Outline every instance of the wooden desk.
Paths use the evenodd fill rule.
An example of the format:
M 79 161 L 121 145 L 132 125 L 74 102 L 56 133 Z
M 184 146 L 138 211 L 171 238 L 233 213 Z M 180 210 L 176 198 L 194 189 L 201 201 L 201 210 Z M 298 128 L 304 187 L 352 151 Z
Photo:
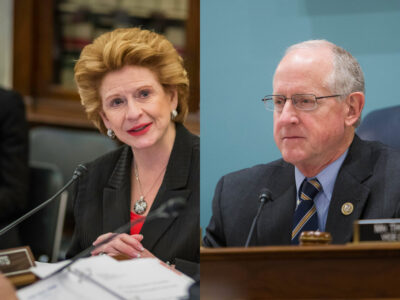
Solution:
M 291 299 L 295 298 L 334 299 L 391 299 L 400 299 L 400 243 L 374 244 L 360 244 L 316 246 L 291 246 L 269 247 L 201 249 L 201 282 L 200 287 L 202 300 L 219 299 Z

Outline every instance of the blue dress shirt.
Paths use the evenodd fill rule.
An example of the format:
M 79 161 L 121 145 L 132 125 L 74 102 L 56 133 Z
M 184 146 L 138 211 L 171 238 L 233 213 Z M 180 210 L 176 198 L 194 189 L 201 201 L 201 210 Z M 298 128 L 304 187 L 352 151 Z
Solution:
M 325 229 L 329 206 L 331 199 L 336 179 L 341 166 L 346 156 L 347 156 L 348 150 L 346 150 L 339 158 L 330 164 L 318 174 L 311 178 L 317 178 L 320 183 L 322 187 L 322 191 L 318 193 L 314 200 L 317 212 L 318 218 L 319 227 L 319 231 L 324 231 Z M 295 167 L 295 176 L 297 195 L 297 203 L 296 208 L 300 201 L 299 197 L 298 197 L 301 184 L 306 177 Z

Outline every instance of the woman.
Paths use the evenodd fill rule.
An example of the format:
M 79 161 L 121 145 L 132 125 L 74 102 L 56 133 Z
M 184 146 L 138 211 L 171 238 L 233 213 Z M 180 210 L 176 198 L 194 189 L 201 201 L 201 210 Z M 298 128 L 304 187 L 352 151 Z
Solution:
M 163 261 L 176 265 L 177 269 L 190 274 L 193 266 L 199 262 L 199 138 L 188 132 L 182 124 L 188 111 L 187 104 L 189 82 L 182 60 L 171 43 L 162 36 L 151 31 L 133 28 L 129 29 L 118 29 L 102 35 L 91 44 L 84 48 L 75 67 L 75 78 L 81 99 L 89 118 L 101 131 L 125 144 L 121 148 L 102 157 L 87 165 L 88 173 L 79 179 L 74 197 L 75 230 L 73 240 L 67 256 L 71 257 L 92 245 L 96 245 L 108 237 L 112 231 L 124 224 L 145 217 L 171 198 L 182 197 L 186 200 L 186 208 L 176 218 L 158 219 L 147 222 L 140 222 L 132 227 L 129 234 L 120 234 L 117 238 L 93 251 L 92 255 L 103 253 L 110 255 L 124 254 L 133 257 L 157 257 Z

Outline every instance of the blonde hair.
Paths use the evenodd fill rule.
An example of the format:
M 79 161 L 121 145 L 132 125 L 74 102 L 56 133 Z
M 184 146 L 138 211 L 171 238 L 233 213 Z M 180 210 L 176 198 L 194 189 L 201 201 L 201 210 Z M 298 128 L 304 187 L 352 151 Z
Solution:
M 151 31 L 138 28 L 124 28 L 105 33 L 95 39 L 93 43 L 85 46 L 81 53 L 80 57 L 75 66 L 75 79 L 81 99 L 81 102 L 84 107 L 88 117 L 102 133 L 106 133 L 107 129 L 104 124 L 101 118 L 100 113 L 102 109 L 102 102 L 99 92 L 100 85 L 102 80 L 107 73 L 121 69 L 125 66 L 130 65 L 145 67 L 151 70 L 157 77 L 160 83 L 167 92 L 176 88 L 178 97 L 177 115 L 174 119 L 175 122 L 183 123 L 186 117 L 188 110 L 187 100 L 189 92 L 189 81 L 187 73 L 183 65 L 183 60 L 174 47 L 164 36 Z

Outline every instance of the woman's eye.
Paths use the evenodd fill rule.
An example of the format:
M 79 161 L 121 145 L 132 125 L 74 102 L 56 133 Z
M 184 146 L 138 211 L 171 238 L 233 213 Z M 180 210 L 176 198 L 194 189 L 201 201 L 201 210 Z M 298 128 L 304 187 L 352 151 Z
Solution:
M 112 99 L 110 102 L 110 105 L 113 106 L 117 106 L 123 103 L 124 101 L 123 99 L 119 98 L 114 98 L 116 99 Z
M 139 98 L 145 98 L 149 97 L 150 93 L 150 90 L 144 89 L 146 90 L 140 90 L 138 94 Z

